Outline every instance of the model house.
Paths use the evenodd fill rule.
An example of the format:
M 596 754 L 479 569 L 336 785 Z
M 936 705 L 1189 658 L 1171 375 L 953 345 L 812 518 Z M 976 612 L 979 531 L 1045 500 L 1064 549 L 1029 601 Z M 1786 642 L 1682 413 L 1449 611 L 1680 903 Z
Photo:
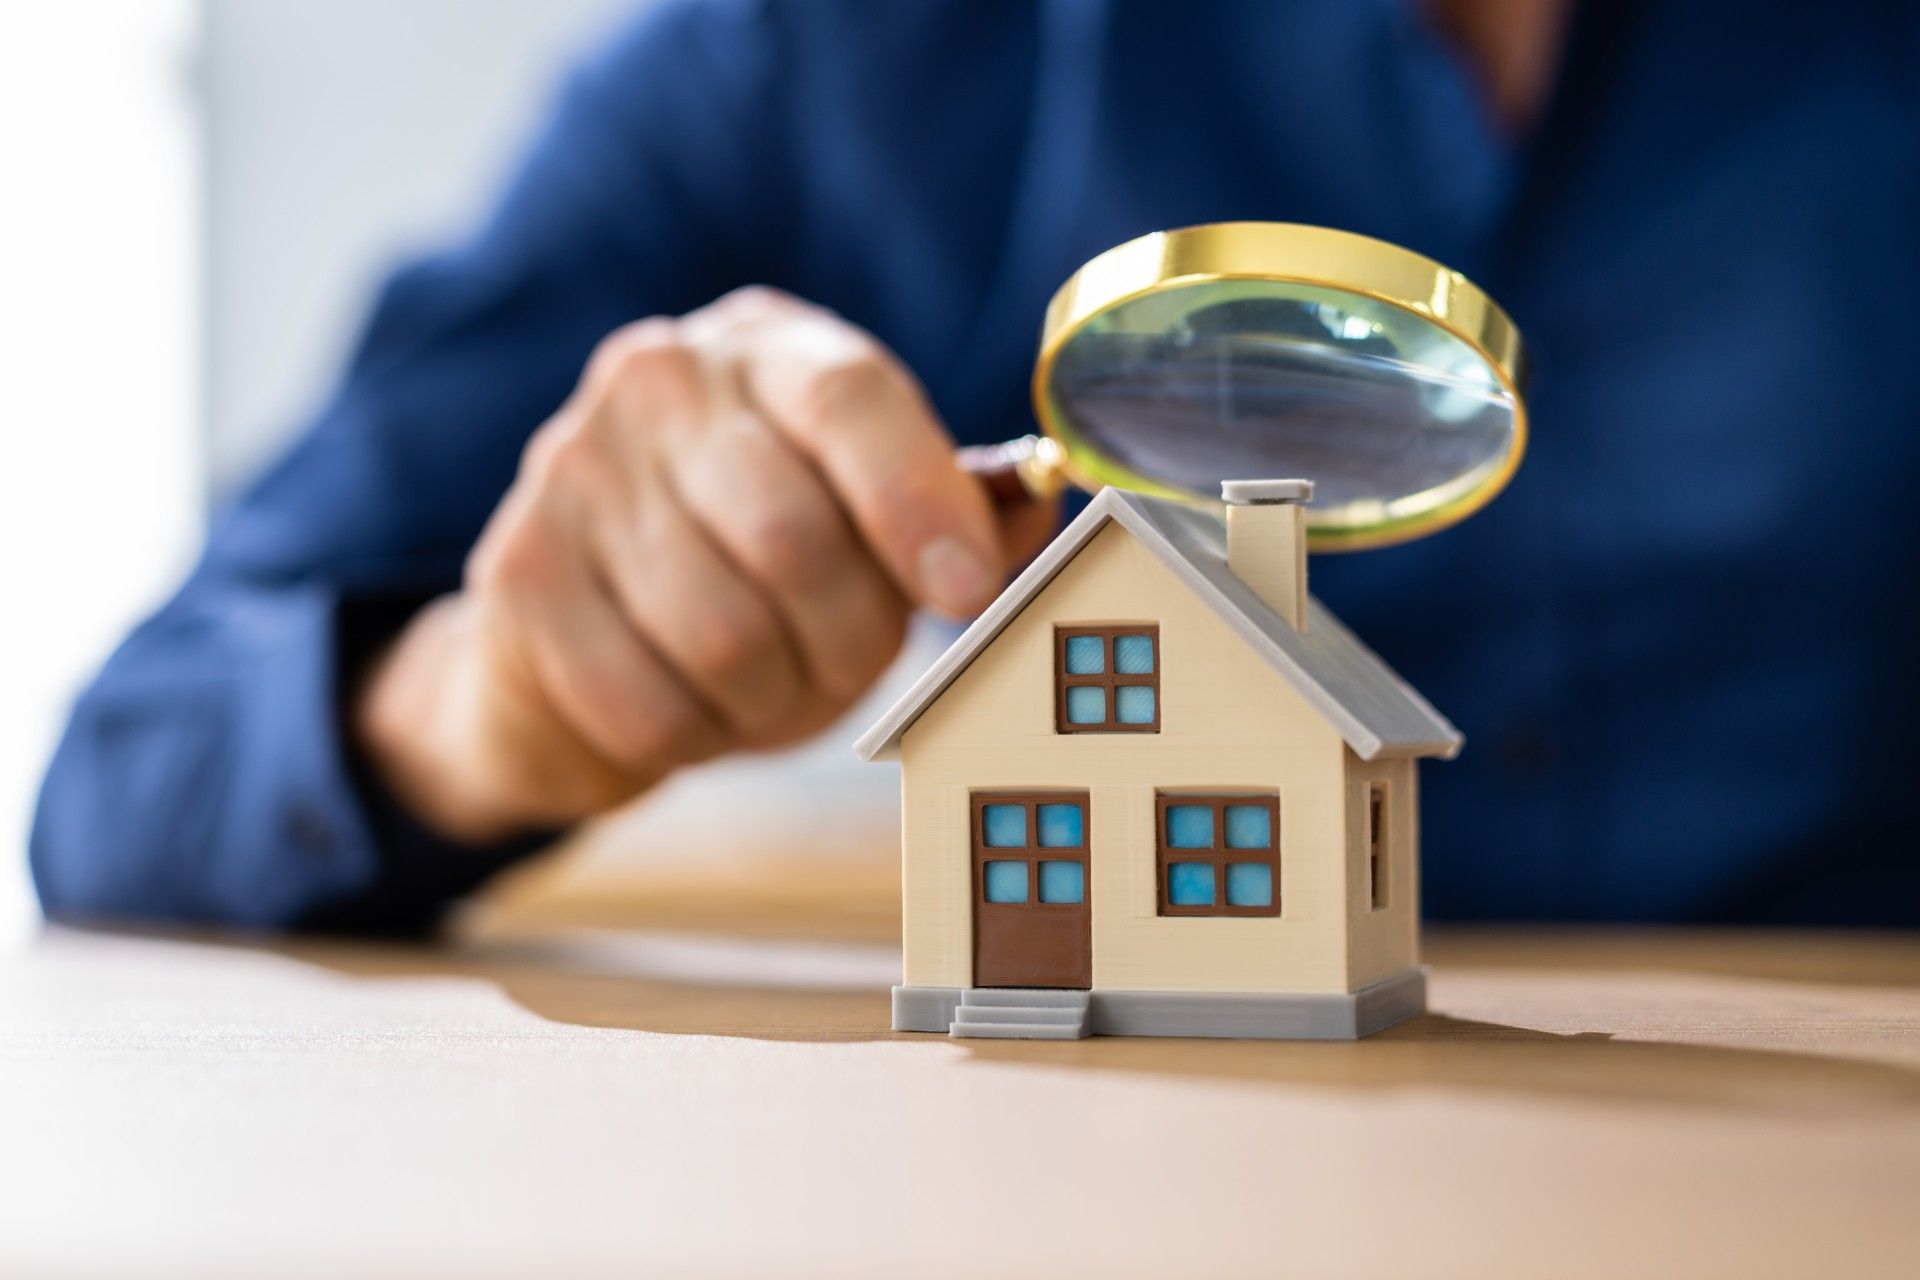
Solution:
M 1299 480 L 1227 483 L 1227 518 L 1112 488 L 1104 490 L 855 746 L 862 759 L 899 759 L 903 773 L 904 968 L 892 1005 L 895 1029 L 1006 1037 L 1075 1038 L 1087 1034 L 1356 1038 L 1424 1010 L 1425 982 L 1418 958 L 1418 759 L 1457 753 L 1460 734 L 1306 592 L 1305 508 L 1312 486 Z

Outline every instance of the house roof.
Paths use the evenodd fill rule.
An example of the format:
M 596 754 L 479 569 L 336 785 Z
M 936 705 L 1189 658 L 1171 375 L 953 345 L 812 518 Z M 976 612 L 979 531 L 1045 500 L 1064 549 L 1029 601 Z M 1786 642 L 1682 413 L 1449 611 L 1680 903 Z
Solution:
M 926 709 L 1110 520 L 1123 526 L 1337 728 L 1350 748 L 1363 759 L 1399 756 L 1455 756 L 1464 740 L 1457 730 L 1318 602 L 1310 599 L 1305 631 L 1296 631 L 1227 566 L 1224 528 L 1216 518 L 1186 506 L 1109 487 L 1097 494 L 1090 503 L 894 705 L 853 746 L 862 760 L 874 760 L 890 749 Z

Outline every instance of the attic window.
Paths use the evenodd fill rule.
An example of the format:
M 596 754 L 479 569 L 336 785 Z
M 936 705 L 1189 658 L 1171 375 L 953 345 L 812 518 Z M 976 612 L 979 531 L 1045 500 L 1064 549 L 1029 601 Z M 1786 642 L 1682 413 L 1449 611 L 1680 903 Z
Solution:
M 1388 878 L 1386 862 L 1387 838 L 1387 783 L 1378 780 L 1367 783 L 1365 827 L 1368 862 L 1368 880 L 1371 909 L 1377 911 L 1388 907 Z
M 1159 681 L 1158 626 L 1151 623 L 1114 626 L 1056 628 L 1056 728 L 1061 733 L 1157 732 L 1159 728 Z

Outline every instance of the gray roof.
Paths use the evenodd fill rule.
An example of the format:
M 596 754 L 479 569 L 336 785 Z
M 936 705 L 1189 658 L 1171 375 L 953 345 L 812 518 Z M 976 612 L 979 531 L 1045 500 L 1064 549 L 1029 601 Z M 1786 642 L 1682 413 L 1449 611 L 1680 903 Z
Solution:
M 1457 730 L 1318 602 L 1309 599 L 1307 628 L 1297 632 L 1230 570 L 1226 562 L 1225 531 L 1219 519 L 1181 504 L 1106 487 L 894 705 L 853 746 L 860 758 L 871 761 L 894 746 L 907 729 L 1109 520 L 1124 526 L 1336 727 L 1350 748 L 1363 759 L 1398 756 L 1455 756 L 1464 741 Z

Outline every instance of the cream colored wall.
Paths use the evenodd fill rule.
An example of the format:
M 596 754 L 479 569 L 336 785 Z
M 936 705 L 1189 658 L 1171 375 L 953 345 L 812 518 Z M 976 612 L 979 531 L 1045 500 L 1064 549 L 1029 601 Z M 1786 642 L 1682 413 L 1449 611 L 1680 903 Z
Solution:
M 905 981 L 910 985 L 967 986 L 971 981 L 970 790 L 1080 788 L 1088 791 L 1094 985 L 1108 990 L 1347 991 L 1346 749 L 1336 730 L 1124 530 L 1109 524 L 905 733 L 902 741 L 904 838 Z M 1277 918 L 1162 918 L 1156 914 L 1154 789 L 1279 791 L 1282 915 Z M 1053 625 L 1155 622 L 1161 627 L 1161 731 L 1157 734 L 1059 735 L 1054 728 Z
M 1419 909 L 1419 850 L 1417 761 L 1405 759 L 1366 762 L 1347 751 L 1346 879 L 1350 918 L 1348 980 L 1351 989 L 1359 989 L 1418 964 Z M 1369 784 L 1376 779 L 1386 781 L 1386 907 L 1372 909 L 1368 872 L 1366 807 Z

